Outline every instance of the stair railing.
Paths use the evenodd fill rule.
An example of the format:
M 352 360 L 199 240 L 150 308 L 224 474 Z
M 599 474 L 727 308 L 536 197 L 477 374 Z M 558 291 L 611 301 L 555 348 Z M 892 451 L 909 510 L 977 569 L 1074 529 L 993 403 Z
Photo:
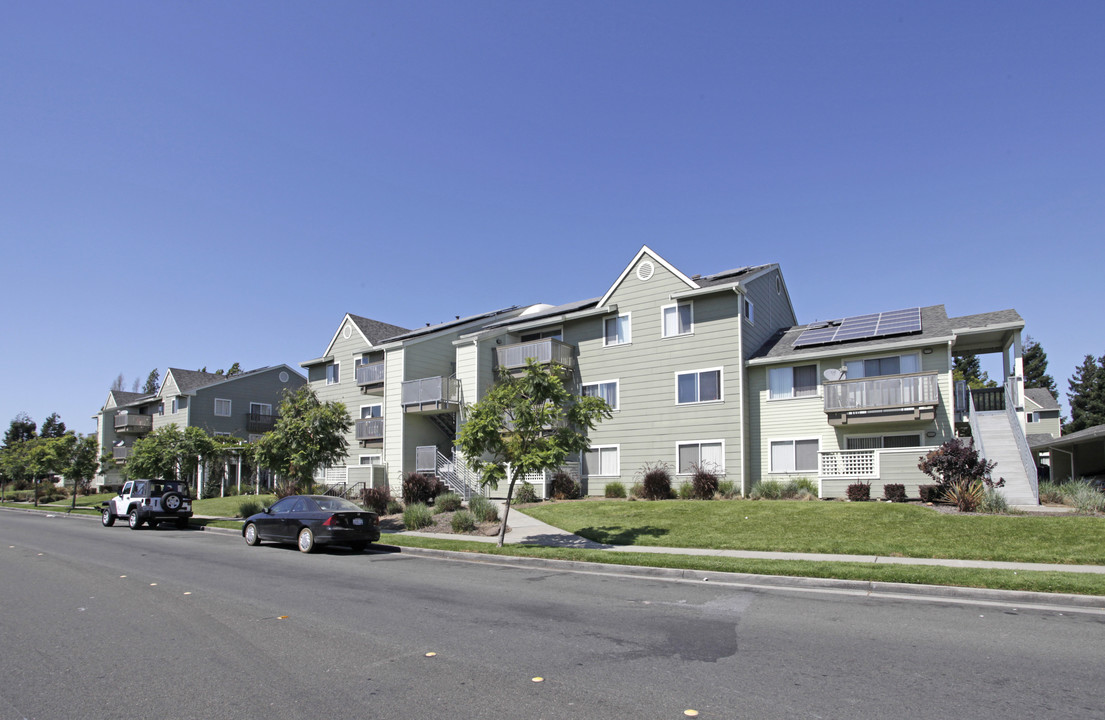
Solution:
M 1006 414 L 1014 437 L 1018 452 L 1034 498 L 1039 503 L 1038 479 L 1036 466 L 1018 415 L 1015 408 L 1014 398 L 1016 394 L 1016 378 L 1008 377 L 1005 385 L 1006 401 Z

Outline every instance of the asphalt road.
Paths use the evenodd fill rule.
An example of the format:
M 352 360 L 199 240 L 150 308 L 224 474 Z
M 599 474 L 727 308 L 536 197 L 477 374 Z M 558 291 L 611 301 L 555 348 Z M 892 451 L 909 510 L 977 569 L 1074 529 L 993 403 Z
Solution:
M 1100 615 L 747 589 L 717 584 L 508 568 L 395 554 L 357 554 L 337 549 L 307 556 L 289 547 L 248 547 L 237 537 L 194 531 L 104 528 L 95 520 L 0 512 L 0 718 L 386 718 L 422 720 L 469 718 L 681 718 L 692 709 L 702 718 L 937 718 L 1105 717 L 1100 688 L 1105 619 Z

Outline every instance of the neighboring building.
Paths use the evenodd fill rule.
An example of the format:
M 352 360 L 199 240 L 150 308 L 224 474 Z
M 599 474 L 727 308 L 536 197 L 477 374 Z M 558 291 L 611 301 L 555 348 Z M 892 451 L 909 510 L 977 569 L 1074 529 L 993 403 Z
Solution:
M 1053 437 L 1045 435 L 1036 436 L 1032 442 L 1032 452 L 1040 457 L 1050 458 L 1050 479 L 1054 482 L 1066 482 L 1072 480 L 1084 480 L 1093 482 L 1097 487 L 1105 487 L 1105 425 L 1098 425 L 1065 435 Z
M 1037 440 L 1032 436 L 1047 435 L 1054 438 L 1061 436 L 1061 411 L 1058 401 L 1052 393 L 1045 388 L 1025 388 L 1025 397 L 1026 431 L 1030 439 Z
M 135 441 L 155 429 L 173 424 L 181 428 L 198 427 L 213 435 L 235 436 L 244 441 L 252 441 L 273 427 L 283 390 L 295 390 L 307 381 L 301 374 L 286 364 L 240 373 L 230 377 L 220 374 L 169 368 L 159 392 L 147 395 L 111 390 L 104 406 L 95 417 L 101 455 L 109 454 L 114 457 L 116 465 L 104 465 L 93 484 L 100 487 L 116 487 L 122 484 L 121 469 L 125 464 Z

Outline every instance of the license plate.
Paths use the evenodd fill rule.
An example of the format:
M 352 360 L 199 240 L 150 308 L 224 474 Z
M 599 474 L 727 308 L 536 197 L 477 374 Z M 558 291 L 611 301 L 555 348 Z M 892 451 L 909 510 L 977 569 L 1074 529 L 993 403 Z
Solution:
M 353 525 L 358 526 L 363 525 L 364 522 L 362 518 L 353 518 Z

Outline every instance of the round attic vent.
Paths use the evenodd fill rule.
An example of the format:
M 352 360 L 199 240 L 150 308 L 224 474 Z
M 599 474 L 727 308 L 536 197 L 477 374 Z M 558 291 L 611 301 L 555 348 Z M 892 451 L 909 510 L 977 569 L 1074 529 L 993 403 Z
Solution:
M 287 383 L 290 377 L 286 371 L 281 371 L 278 377 L 282 383 Z
M 348 339 L 352 336 L 352 328 L 350 324 L 346 324 L 342 330 L 342 334 L 343 338 Z
M 655 269 L 654 264 L 650 261 L 645 260 L 639 264 L 636 273 L 639 280 L 646 281 L 653 276 Z

